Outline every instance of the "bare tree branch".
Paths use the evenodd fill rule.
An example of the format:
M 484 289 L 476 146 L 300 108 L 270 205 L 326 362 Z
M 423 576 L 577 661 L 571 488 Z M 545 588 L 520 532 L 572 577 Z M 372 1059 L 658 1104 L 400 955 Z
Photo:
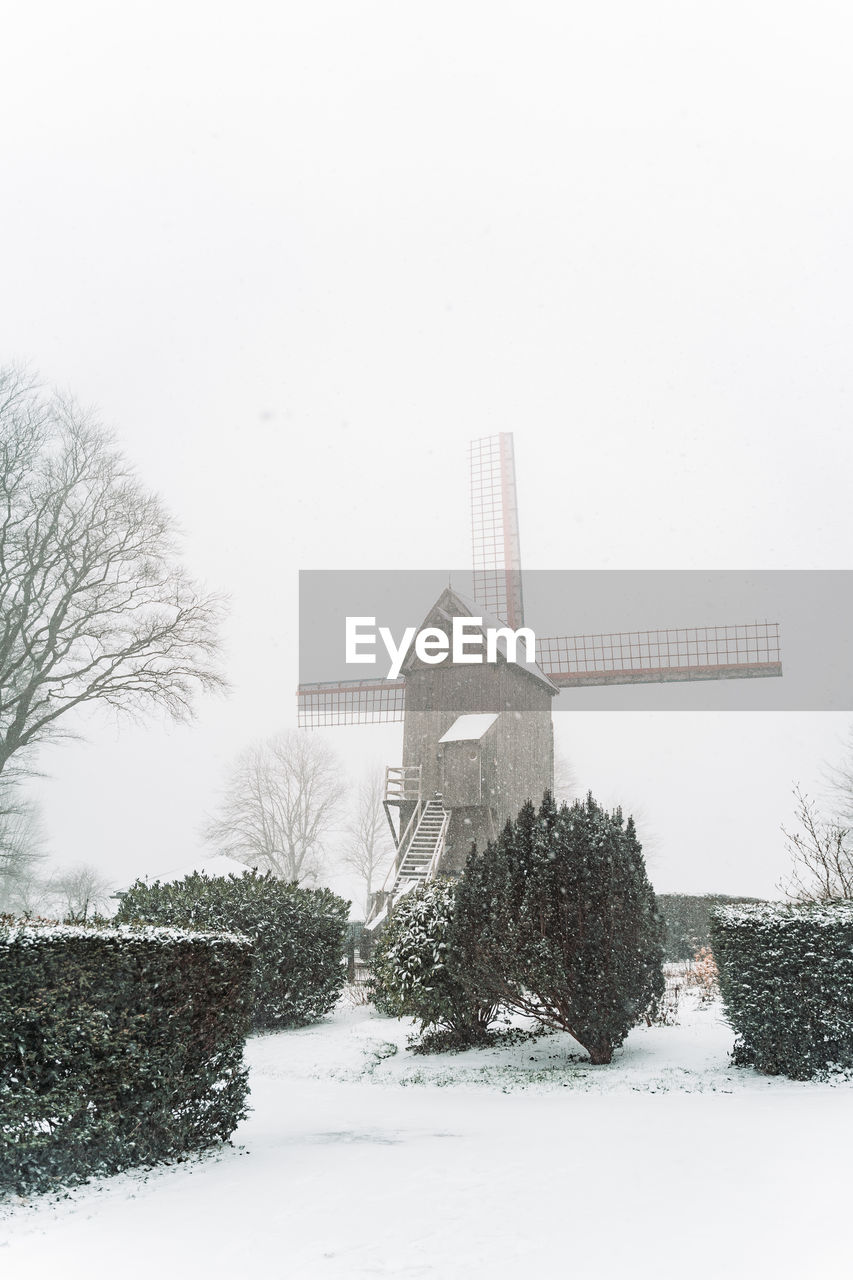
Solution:
M 284 881 L 317 881 L 324 854 L 324 839 L 337 818 L 346 787 L 337 758 L 324 743 L 303 733 L 292 732 L 272 737 L 247 749 L 238 759 L 228 780 L 219 813 L 204 826 L 205 838 L 220 852 L 261 870 L 270 870 Z
M 559 803 L 570 803 L 575 795 L 577 787 L 577 781 L 574 768 L 569 759 L 559 745 L 555 744 L 554 755 L 554 780 L 553 793 L 555 800 Z
M 12 369 L 0 370 L 0 771 L 46 738 L 68 729 L 63 718 L 76 707 L 94 700 L 131 714 L 159 706 L 179 720 L 191 717 L 196 693 L 226 687 L 218 668 L 218 630 L 223 608 L 221 598 L 202 594 L 178 564 L 175 525 L 157 497 L 144 491 L 108 435 L 71 401 L 43 397 L 31 381 Z
M 853 727 L 848 734 L 844 758 L 839 765 L 826 767 L 825 773 L 829 788 L 834 815 L 841 823 L 848 824 L 853 823 Z
M 93 867 L 86 864 L 82 864 L 52 879 L 50 887 L 54 897 L 58 902 L 60 911 L 67 923 L 86 923 L 87 919 L 108 904 L 112 884 Z
M 33 804 L 21 798 L 7 776 L 0 779 L 0 913 L 31 914 L 30 907 L 34 898 L 43 898 L 43 884 L 39 872 L 46 857 L 38 814 Z
M 797 785 L 793 792 L 797 803 L 795 813 L 798 826 L 793 831 L 781 826 L 793 866 L 789 880 L 778 886 L 790 899 L 815 902 L 841 898 L 848 899 L 853 898 L 853 842 L 849 828 L 834 820 L 827 821 L 820 818 L 816 805 Z

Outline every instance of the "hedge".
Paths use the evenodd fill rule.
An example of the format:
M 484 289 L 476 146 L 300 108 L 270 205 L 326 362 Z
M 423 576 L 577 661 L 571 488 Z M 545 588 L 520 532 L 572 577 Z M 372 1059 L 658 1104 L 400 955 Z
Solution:
M 839 901 L 820 904 L 770 904 L 717 909 L 712 918 L 712 943 L 720 974 L 720 989 L 730 1024 L 738 1035 L 733 1060 L 741 1064 L 751 1063 L 764 1072 L 803 1080 L 830 1070 L 853 1070 L 853 902 Z
M 162 884 L 137 881 L 124 895 L 115 918 L 119 923 L 137 923 L 184 928 L 237 931 L 253 943 L 252 1019 L 255 1029 L 275 1029 L 309 1024 L 329 1012 L 341 994 L 346 977 L 344 958 L 349 903 L 328 889 L 308 889 L 279 880 L 270 873 L 245 872 L 217 878 L 195 873 L 180 881 Z
M 658 910 L 662 917 L 665 928 L 664 944 L 666 962 L 690 961 L 703 949 L 711 946 L 710 921 L 712 911 L 718 907 L 761 903 L 761 899 L 715 894 L 660 894 L 656 896 Z
M 139 1164 L 156 1162 L 227 1140 L 247 1111 L 248 1075 L 241 1055 L 249 1024 L 251 951 L 245 938 L 164 930 L 97 929 L 13 923 L 0 925 L 0 1194 L 40 1191 Z

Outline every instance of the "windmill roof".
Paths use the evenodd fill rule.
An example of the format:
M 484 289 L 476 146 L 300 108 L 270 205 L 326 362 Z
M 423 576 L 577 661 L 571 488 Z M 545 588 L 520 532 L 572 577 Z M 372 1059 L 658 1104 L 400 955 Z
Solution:
M 446 587 L 428 614 L 427 620 L 437 611 L 448 621 L 455 616 L 482 617 L 482 623 L 479 629 L 483 635 L 488 628 L 496 630 L 506 628 L 508 624 L 495 615 L 491 614 L 472 598 L 463 595 L 451 587 Z M 522 655 L 526 652 L 526 647 L 520 645 L 517 650 L 518 658 L 515 665 L 543 684 L 556 695 L 560 692 L 559 687 L 553 683 L 536 662 L 527 661 Z M 497 649 L 506 661 L 507 656 L 505 640 L 500 636 L 497 642 Z M 411 666 L 412 658 L 411 653 L 404 665 L 404 670 Z

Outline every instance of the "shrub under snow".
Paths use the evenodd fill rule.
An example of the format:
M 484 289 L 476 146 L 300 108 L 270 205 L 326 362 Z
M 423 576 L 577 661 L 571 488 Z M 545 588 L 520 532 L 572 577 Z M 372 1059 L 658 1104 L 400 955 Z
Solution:
M 538 1018 L 542 1024 L 569 1031 L 588 1051 L 594 1063 L 606 1063 L 663 988 L 661 923 L 632 819 L 625 824 L 620 811 L 606 812 L 589 795 L 585 801 L 558 808 L 547 793 L 538 813 L 530 802 L 483 853 L 471 852 L 458 892 L 453 940 L 460 970 L 489 998 L 506 1008 Z
M 341 993 L 346 975 L 343 964 L 349 903 L 327 889 L 308 889 L 282 881 L 270 874 L 247 873 L 214 878 L 196 872 L 183 880 L 166 884 L 137 881 L 123 898 L 115 920 L 119 923 L 141 922 L 158 925 L 240 932 L 253 942 L 252 1000 L 254 1028 L 263 1029 L 297 1026 L 317 1020 L 331 1010 Z
M 482 1039 L 496 1012 L 492 1001 L 479 998 L 459 967 L 450 939 L 455 903 L 455 887 L 451 882 L 439 880 L 418 887 L 403 895 L 395 904 L 374 951 L 372 963 L 372 986 L 374 1002 L 379 1011 L 398 1017 L 409 1016 L 418 1020 L 422 1031 L 435 1028 L 452 1032 L 461 1042 L 474 1043 Z
M 245 1113 L 248 1079 L 241 1055 L 249 1023 L 250 946 L 244 938 L 170 930 L 90 929 L 67 926 L 0 924 L 0 1193 L 38 1191 L 133 1165 L 165 1159 L 227 1139 Z
M 834 901 L 818 904 L 769 904 L 718 909 L 712 920 L 713 951 L 719 968 L 720 989 L 729 1021 L 736 1032 L 735 1061 L 754 1064 L 761 1071 L 804 1080 L 832 1068 L 853 1069 L 853 902 Z

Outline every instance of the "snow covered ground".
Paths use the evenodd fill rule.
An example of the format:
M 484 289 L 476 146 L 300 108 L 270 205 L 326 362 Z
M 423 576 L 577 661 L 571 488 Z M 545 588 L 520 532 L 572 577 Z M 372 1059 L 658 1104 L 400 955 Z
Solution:
M 380 1018 L 370 1008 L 343 1007 L 318 1027 L 252 1038 L 248 1046 L 254 1111 L 235 1136 L 236 1147 L 166 1168 L 119 1175 L 57 1197 L 13 1205 L 0 1219 L 0 1275 L 11 1277 L 126 1277 L 131 1280 L 351 1277 L 544 1277 L 570 1275 L 697 1278 L 848 1277 L 852 1267 L 848 1225 L 851 1198 L 853 1082 L 799 1084 L 727 1066 L 732 1037 L 717 1007 L 701 1008 L 682 1005 L 681 1026 L 636 1029 L 609 1067 L 592 1068 L 566 1034 L 460 1054 L 416 1056 L 405 1048 L 411 1025 Z

